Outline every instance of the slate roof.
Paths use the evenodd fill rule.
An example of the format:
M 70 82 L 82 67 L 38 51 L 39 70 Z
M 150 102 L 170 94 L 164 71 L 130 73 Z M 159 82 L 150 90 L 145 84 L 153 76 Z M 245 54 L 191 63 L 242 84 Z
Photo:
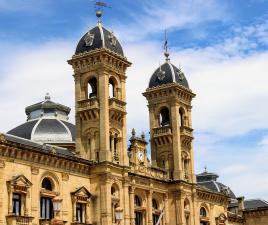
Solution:
M 150 79 L 149 84 L 149 88 L 156 87 L 164 84 L 173 83 L 177 83 L 185 87 L 185 88 L 189 88 L 188 82 L 183 72 L 182 71 L 172 64 L 171 64 L 169 60 L 165 60 L 167 61 L 159 67 L 153 74 Z
M 27 107 L 25 111 L 27 116 L 28 121 L 14 128 L 7 132 L 9 134 L 36 142 L 41 143 L 70 143 L 74 144 L 75 140 L 75 126 L 67 121 L 70 108 L 61 104 L 57 103 L 51 101 L 50 96 L 47 94 L 44 101 L 37 103 Z
M 232 190 L 227 186 L 217 181 L 218 175 L 214 173 L 211 173 L 206 171 L 204 172 L 196 175 L 197 179 L 197 184 L 202 187 L 211 191 L 219 193 L 227 192 L 230 198 L 232 199 L 236 199 L 236 197 Z
M 113 33 L 104 28 L 100 22 L 98 22 L 97 26 L 92 29 L 85 34 L 79 41 L 76 49 L 75 54 L 83 53 L 84 52 L 88 52 L 95 49 L 105 48 L 110 50 L 122 56 L 124 56 L 123 50 L 121 45 L 118 40 L 114 35 Z M 92 39 L 92 43 L 88 44 L 86 43 L 86 39 L 89 35 Z
M 25 145 L 31 147 L 37 148 L 45 153 L 49 153 L 50 152 L 49 149 L 51 147 L 55 148 L 56 154 L 60 155 L 69 156 L 74 156 L 74 153 L 69 150 L 65 148 L 60 147 L 47 144 L 42 144 L 35 142 L 9 134 L 4 134 L 5 137 L 7 141 L 9 141 L 20 144 Z
M 246 199 L 248 200 L 244 200 L 244 204 L 245 210 L 255 209 L 259 208 L 268 207 L 268 202 L 262 199 Z M 238 207 L 238 202 L 233 202 L 229 204 L 229 208 L 230 208 Z

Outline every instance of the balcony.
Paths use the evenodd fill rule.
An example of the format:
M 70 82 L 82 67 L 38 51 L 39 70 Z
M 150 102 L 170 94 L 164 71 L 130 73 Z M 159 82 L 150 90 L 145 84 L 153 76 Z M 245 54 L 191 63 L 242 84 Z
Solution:
M 20 216 L 11 215 L 7 216 L 7 225 L 31 225 L 32 223 L 33 217 L 27 216 Z
M 122 101 L 115 98 L 110 98 L 109 101 L 109 105 L 110 109 L 113 109 L 121 111 L 125 111 L 125 107 L 126 103 Z
M 88 98 L 90 99 L 81 100 L 77 102 L 78 111 L 82 111 L 92 109 L 98 109 L 99 107 L 99 103 L 97 98 Z
M 156 137 L 170 135 L 172 134 L 171 129 L 171 127 L 169 126 L 163 126 L 165 127 L 154 128 L 153 131 L 153 136 Z
M 193 138 L 193 137 L 192 133 L 193 129 L 189 127 L 184 126 L 180 128 L 180 129 L 181 136 L 190 137 L 188 138 Z
M 170 126 L 162 126 L 164 127 L 154 128 L 153 131 L 153 137 L 154 141 L 157 146 L 171 144 L 172 142 L 172 131 Z

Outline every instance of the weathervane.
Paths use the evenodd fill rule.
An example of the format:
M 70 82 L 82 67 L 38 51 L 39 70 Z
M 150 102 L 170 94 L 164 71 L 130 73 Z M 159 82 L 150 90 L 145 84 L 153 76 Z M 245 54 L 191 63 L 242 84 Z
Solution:
M 165 55 L 167 62 L 169 59 L 168 44 L 167 35 L 167 33 L 165 29 L 165 35 L 164 50 L 165 51 L 164 54 Z
M 98 18 L 98 23 L 101 23 L 101 19 L 103 11 L 103 8 L 111 8 L 111 7 L 107 5 L 107 4 L 103 2 L 97 1 L 92 0 L 92 2 L 94 2 L 95 7 L 96 11 L 96 15 Z

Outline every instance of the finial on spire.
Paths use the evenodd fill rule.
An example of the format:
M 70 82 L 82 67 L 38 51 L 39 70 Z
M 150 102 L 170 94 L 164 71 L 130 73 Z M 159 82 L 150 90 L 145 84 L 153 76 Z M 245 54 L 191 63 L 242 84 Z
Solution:
M 132 132 L 132 137 L 135 137 L 136 133 L 135 129 L 133 127 Z
M 45 98 L 45 100 L 50 100 L 51 98 L 49 93 L 47 91 Z
M 96 14 L 96 15 L 98 19 L 98 23 L 101 23 L 101 18 L 103 13 L 103 9 L 104 7 L 108 8 L 112 8 L 110 7 L 106 4 L 106 3 L 98 1 L 92 1 L 95 2 Z
M 166 58 L 166 62 L 167 61 L 171 60 L 169 58 L 168 46 L 167 33 L 165 29 L 165 37 L 164 48 L 164 52 L 165 50 L 164 54 Z

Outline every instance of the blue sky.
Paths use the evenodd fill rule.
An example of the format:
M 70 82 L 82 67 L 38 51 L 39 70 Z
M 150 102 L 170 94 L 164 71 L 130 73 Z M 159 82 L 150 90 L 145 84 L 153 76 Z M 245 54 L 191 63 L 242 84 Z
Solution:
M 113 8 L 105 9 L 103 23 L 106 28 L 113 30 L 123 45 L 125 54 L 133 64 L 128 71 L 127 92 L 128 108 L 128 133 L 134 126 L 139 133 L 145 131 L 148 137 L 148 114 L 145 98 L 140 94 L 146 89 L 150 76 L 163 59 L 162 49 L 165 29 L 167 29 L 172 64 L 182 66 L 191 88 L 197 95 L 193 102 L 193 124 L 195 131 L 195 167 L 198 174 L 206 164 L 209 171 L 220 174 L 220 181 L 230 186 L 237 195 L 244 195 L 248 198 L 259 197 L 268 199 L 268 169 L 266 165 L 268 158 L 268 108 L 267 104 L 268 92 L 267 84 L 268 58 L 268 2 L 264 0 L 230 1 L 204 0 L 174 1 L 162 0 L 126 0 L 116 1 L 109 0 L 105 2 Z M 0 69 L 0 99 L 1 103 L 0 114 L 0 131 L 5 132 L 26 120 L 23 108 L 44 98 L 46 92 L 50 92 L 53 100 L 74 107 L 74 88 L 71 68 L 66 62 L 73 54 L 78 41 L 86 31 L 97 24 L 92 2 L 85 0 L 0 0 L 0 54 L 2 65 Z M 74 121 L 72 112 L 69 120 Z

